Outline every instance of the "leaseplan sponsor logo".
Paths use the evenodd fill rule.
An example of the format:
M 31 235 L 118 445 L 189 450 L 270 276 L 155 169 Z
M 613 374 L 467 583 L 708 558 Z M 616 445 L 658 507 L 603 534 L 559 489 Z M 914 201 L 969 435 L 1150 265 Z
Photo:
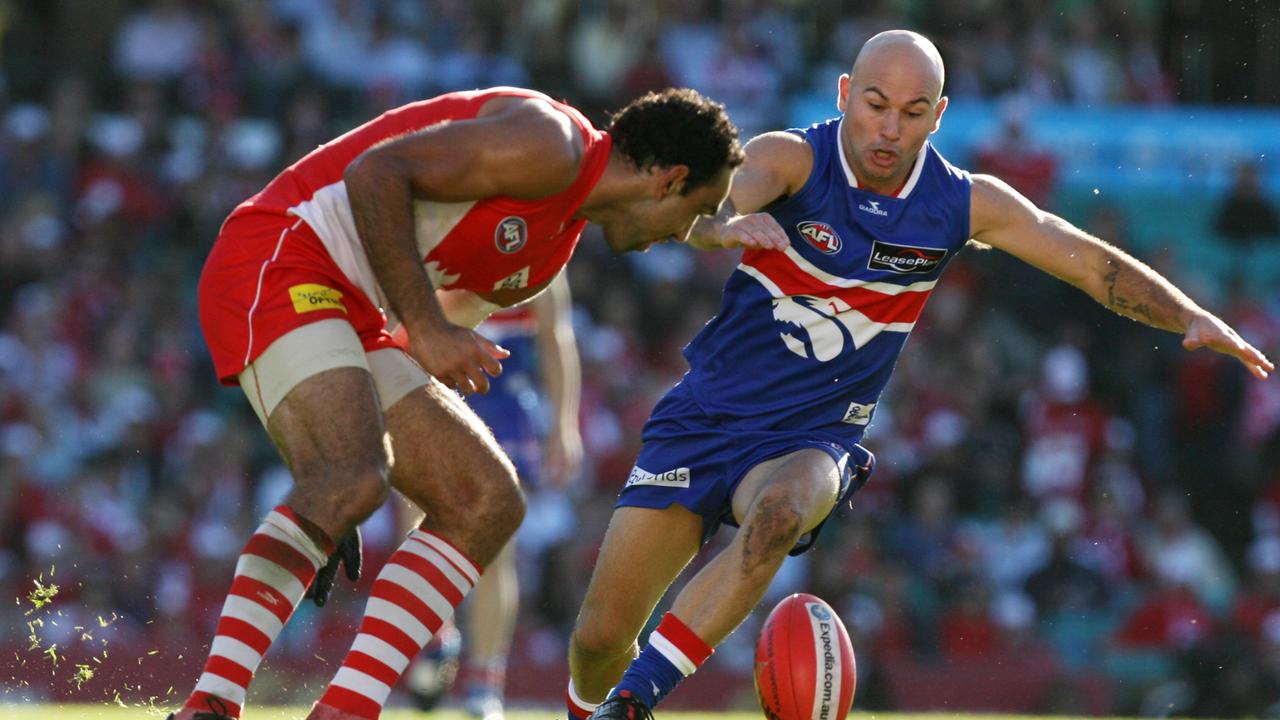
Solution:
M 797 224 L 797 230 L 803 239 L 816 249 L 826 254 L 835 254 L 842 248 L 841 238 L 830 225 L 816 221 L 803 221 Z
M 935 269 L 947 255 L 947 250 L 943 249 L 893 244 L 877 240 L 873 244 L 872 251 L 868 261 L 868 268 L 874 270 L 886 270 L 901 274 L 925 274 Z
M 653 473 L 636 466 L 632 470 L 626 483 L 627 488 L 634 485 L 649 485 L 686 488 L 690 487 L 690 470 L 686 466 L 658 473 Z

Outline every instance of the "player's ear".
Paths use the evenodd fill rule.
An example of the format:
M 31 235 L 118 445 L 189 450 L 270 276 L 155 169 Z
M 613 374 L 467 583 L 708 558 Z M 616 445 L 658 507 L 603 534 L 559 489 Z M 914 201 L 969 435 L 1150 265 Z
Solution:
M 851 77 L 848 73 L 844 73 L 839 78 L 838 82 L 837 105 L 838 110 L 842 113 L 847 112 L 849 94 L 851 85 Z
M 935 107 L 935 122 L 930 134 L 937 132 L 940 127 L 941 119 L 948 105 L 948 98 L 944 96 L 939 99 L 939 100 Z
M 689 171 L 688 165 L 678 164 L 663 169 L 658 173 L 659 185 L 659 199 L 664 199 L 674 194 L 682 194 Z

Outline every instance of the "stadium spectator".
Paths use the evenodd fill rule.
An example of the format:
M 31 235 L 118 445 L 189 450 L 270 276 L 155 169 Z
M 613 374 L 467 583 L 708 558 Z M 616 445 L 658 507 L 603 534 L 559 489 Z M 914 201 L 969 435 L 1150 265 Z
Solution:
M 1214 230 L 1222 237 L 1236 247 L 1248 248 L 1261 241 L 1272 241 L 1280 239 L 1280 216 L 1274 206 L 1262 193 L 1259 166 L 1253 162 L 1243 162 L 1238 165 L 1231 189 L 1220 205 L 1214 221 Z

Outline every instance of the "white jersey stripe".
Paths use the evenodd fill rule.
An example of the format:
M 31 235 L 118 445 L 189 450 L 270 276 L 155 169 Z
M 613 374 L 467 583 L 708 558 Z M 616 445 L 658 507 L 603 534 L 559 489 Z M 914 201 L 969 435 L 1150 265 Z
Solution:
M 937 280 L 932 280 L 916 282 L 904 286 L 886 282 L 870 281 L 840 277 L 826 272 L 811 263 L 802 256 L 792 247 L 788 247 L 785 251 L 785 255 L 801 270 L 810 276 L 819 281 L 836 288 L 859 288 L 889 295 L 896 295 L 906 292 L 923 292 L 930 291 L 935 287 Z
M 873 321 L 864 314 L 846 304 L 832 317 L 847 328 L 854 342 L 856 347 L 863 347 L 883 331 L 909 333 L 914 327 L 914 322 L 877 323 Z M 774 303 L 775 317 L 779 317 L 779 311 L 786 309 L 788 303 L 795 303 L 778 286 L 758 269 L 741 263 L 737 269 L 757 280 L 771 295 L 778 302 Z M 810 333 L 815 343 L 823 346 L 814 348 L 820 357 L 830 360 L 843 349 L 843 343 L 839 336 L 815 332 L 815 328 L 810 327 L 810 322 L 803 322 L 802 325 L 810 328 Z M 800 345 L 791 346 L 798 341 L 784 333 L 783 340 L 796 352 L 802 355 L 807 354 Z M 820 316 L 810 313 L 805 316 L 808 321 L 816 321 Z M 822 343 L 824 338 L 837 344 L 830 347 Z
M 290 208 L 287 212 L 305 220 L 325 247 L 330 257 L 347 278 L 362 291 L 375 307 L 387 307 L 356 229 L 344 181 L 339 181 L 315 190 L 312 197 Z
M 744 264 L 740 264 L 737 269 L 752 277 L 758 281 L 775 299 L 787 296 L 777 285 L 759 270 L 752 266 Z
M 374 306 L 388 310 L 388 303 L 378 284 L 357 230 L 344 181 L 339 181 L 320 188 L 309 198 L 290 208 L 289 213 L 304 219 L 314 231 L 337 266 L 352 283 L 361 289 Z M 452 203 L 415 201 L 413 206 L 416 244 L 423 259 L 445 239 L 475 205 L 475 201 Z M 455 270 L 440 267 L 434 262 L 427 266 L 437 289 L 446 287 L 461 277 Z

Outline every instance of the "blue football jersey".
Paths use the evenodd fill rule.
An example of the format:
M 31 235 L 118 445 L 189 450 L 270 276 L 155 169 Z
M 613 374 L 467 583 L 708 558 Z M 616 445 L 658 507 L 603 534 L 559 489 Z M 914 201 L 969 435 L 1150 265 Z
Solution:
M 726 284 L 720 311 L 684 350 L 691 368 L 678 391 L 690 393 L 708 415 L 727 426 L 748 429 L 824 429 L 859 442 L 906 341 L 942 271 L 969 238 L 970 174 L 951 165 L 927 142 L 919 155 L 909 178 L 895 198 L 860 189 L 842 150 L 840 118 L 795 131 L 806 139 L 814 153 L 813 169 L 802 189 L 766 208 L 792 239 L 787 251 L 748 250 Z
M 490 392 L 466 396 L 466 401 L 487 425 L 517 467 L 523 481 L 537 483 L 541 470 L 541 447 L 550 418 L 550 412 L 540 388 L 536 317 L 531 307 L 525 305 L 498 312 L 480 325 L 477 331 L 510 351 L 512 356 L 502 361 L 503 373 L 490 379 Z

